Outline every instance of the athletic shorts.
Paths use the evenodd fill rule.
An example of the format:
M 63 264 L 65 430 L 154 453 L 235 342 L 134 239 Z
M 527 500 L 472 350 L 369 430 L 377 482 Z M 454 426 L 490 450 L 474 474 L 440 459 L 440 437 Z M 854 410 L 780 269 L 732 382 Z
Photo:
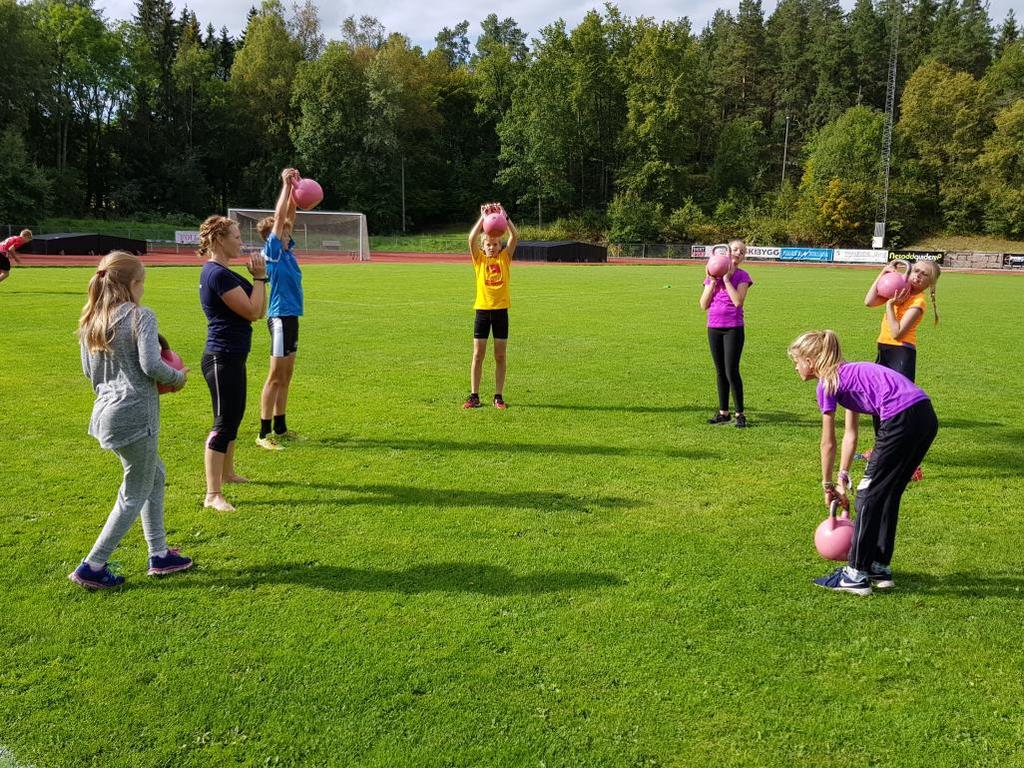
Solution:
M 474 325 L 474 339 L 481 339 L 486 340 L 493 331 L 494 340 L 507 340 L 509 333 L 509 319 L 508 308 L 492 310 L 476 310 Z
M 267 322 L 271 342 L 270 351 L 271 357 L 287 357 L 297 352 L 299 328 L 299 318 L 295 316 L 285 316 L 283 317 L 268 317 Z
M 0 254 L 0 271 L 10 272 L 11 268 L 11 263 L 8 257 L 4 254 Z

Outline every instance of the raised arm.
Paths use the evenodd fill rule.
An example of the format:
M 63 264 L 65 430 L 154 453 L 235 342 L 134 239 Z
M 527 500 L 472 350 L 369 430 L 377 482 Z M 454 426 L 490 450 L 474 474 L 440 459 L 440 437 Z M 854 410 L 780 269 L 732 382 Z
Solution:
M 485 206 L 481 206 L 480 216 L 472 228 L 468 236 L 468 245 L 470 254 L 474 259 L 478 250 L 479 237 L 482 232 L 484 217 L 484 210 Z
M 287 168 L 282 171 L 282 187 L 275 208 L 273 233 L 284 242 L 291 234 L 294 223 L 296 206 L 292 194 L 293 188 L 299 177 L 298 170 Z
M 518 231 L 511 219 L 506 213 L 506 219 L 508 224 L 509 238 L 507 249 L 510 259 L 512 258 L 519 242 L 519 236 Z

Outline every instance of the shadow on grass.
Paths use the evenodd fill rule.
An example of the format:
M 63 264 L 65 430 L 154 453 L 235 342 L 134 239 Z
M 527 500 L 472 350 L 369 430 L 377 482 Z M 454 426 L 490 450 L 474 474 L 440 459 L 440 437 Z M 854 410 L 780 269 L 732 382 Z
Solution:
M 1003 422 L 978 420 L 959 418 L 942 418 L 940 421 L 940 429 L 946 428 L 953 429 L 987 429 L 998 428 L 1008 426 Z
M 937 575 L 899 571 L 896 576 L 898 592 L 910 592 L 922 594 L 951 595 L 962 597 L 998 597 L 1024 599 L 1024 575 L 1016 574 L 994 574 L 984 575 L 961 573 L 954 573 Z
M 328 436 L 314 442 L 330 448 L 357 450 L 380 449 L 451 452 L 457 451 L 488 452 L 506 454 L 518 452 L 540 454 L 588 455 L 605 456 L 640 456 L 657 455 L 671 458 L 697 460 L 718 458 L 718 454 L 712 451 L 668 448 L 654 450 L 604 445 L 525 443 L 505 443 L 495 442 L 438 440 L 349 438 L 344 436 Z
M 718 411 L 713 405 L 644 406 L 579 404 L 524 404 L 532 408 L 562 410 L 573 410 L 587 412 L 659 413 L 692 413 L 707 414 L 708 419 Z M 820 426 L 820 420 L 788 412 L 776 411 L 760 411 L 755 409 L 748 411 L 748 416 L 751 420 L 749 426 L 771 424 L 785 424 L 803 426 Z
M 965 451 L 960 449 L 954 456 L 948 458 L 940 454 L 936 457 L 926 456 L 924 463 L 926 467 L 930 463 L 949 468 L 948 474 L 961 474 L 966 477 L 1019 477 L 1021 469 L 1024 464 L 1024 449 L 1007 448 L 1005 443 L 1001 441 L 987 443 L 991 447 Z M 957 473 L 958 469 L 981 470 L 977 472 L 963 472 Z
M 422 507 L 524 508 L 546 511 L 574 511 L 590 513 L 595 509 L 623 509 L 639 507 L 639 501 L 622 497 L 604 496 L 582 497 L 559 492 L 537 491 L 506 492 L 427 488 L 413 486 L 374 484 L 363 485 L 322 483 L 305 483 L 294 481 L 273 480 L 258 483 L 262 486 L 306 488 L 335 493 L 318 495 L 314 498 L 267 501 L 250 500 L 245 502 L 246 506 L 281 506 L 333 504 L 344 505 L 380 504 L 407 507 L 413 506 Z
M 367 569 L 330 565 L 296 563 L 292 562 L 250 566 L 233 572 L 219 571 L 210 573 L 211 578 L 204 578 L 200 572 L 193 579 L 177 578 L 172 585 L 180 588 L 213 586 L 246 589 L 262 585 L 280 584 L 318 588 L 341 592 L 394 592 L 406 594 L 418 594 L 434 592 L 457 593 L 472 593 L 496 596 L 541 594 L 574 590 L 589 590 L 622 586 L 625 582 L 615 574 L 591 572 L 544 571 L 518 575 L 503 567 L 476 563 L 434 563 L 411 566 L 400 570 Z M 172 586 L 164 581 L 159 587 Z

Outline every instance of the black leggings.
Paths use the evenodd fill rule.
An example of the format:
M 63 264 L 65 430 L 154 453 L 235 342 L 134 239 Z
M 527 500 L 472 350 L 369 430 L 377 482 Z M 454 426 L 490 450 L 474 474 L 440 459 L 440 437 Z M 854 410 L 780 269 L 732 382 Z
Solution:
M 727 412 L 729 408 L 729 392 L 731 386 L 736 412 L 744 412 L 743 384 L 739 369 L 739 364 L 745 340 L 744 326 L 728 328 L 708 328 L 708 337 L 712 356 L 717 374 L 717 391 L 720 411 Z
M 246 404 L 246 369 L 247 353 L 230 354 L 220 353 L 205 353 L 202 358 L 201 365 L 204 376 L 210 390 L 214 416 L 214 420 L 212 430 L 207 440 L 206 447 L 220 453 L 226 453 L 230 443 L 237 438 L 238 430 L 244 415 Z
M 923 400 L 882 422 L 870 461 L 863 477 L 857 488 L 855 534 L 850 554 L 850 566 L 866 572 L 874 561 L 886 567 L 892 559 L 901 498 L 915 470 L 921 463 L 937 433 L 938 422 L 930 400 Z
M 876 359 L 877 364 L 900 373 L 912 381 L 915 381 L 916 373 L 916 348 L 912 346 L 883 344 L 879 343 L 877 347 L 878 351 Z M 875 434 L 877 437 L 880 427 L 880 421 L 878 415 L 873 415 L 872 420 Z

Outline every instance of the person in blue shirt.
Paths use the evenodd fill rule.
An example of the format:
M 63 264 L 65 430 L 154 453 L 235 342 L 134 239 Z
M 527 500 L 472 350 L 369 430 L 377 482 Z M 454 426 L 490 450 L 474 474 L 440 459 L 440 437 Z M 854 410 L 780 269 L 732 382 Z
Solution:
M 262 390 L 260 428 L 256 444 L 268 450 L 282 450 L 281 440 L 297 438 L 296 434 L 288 430 L 286 419 L 286 409 L 290 384 L 293 374 L 298 343 L 299 319 L 303 313 L 302 273 L 293 251 L 295 244 L 291 237 L 296 213 L 296 205 L 292 195 L 293 187 L 300 179 L 299 172 L 291 167 L 281 171 L 282 185 L 273 216 L 264 217 L 257 225 L 258 232 L 265 242 L 262 251 L 266 263 L 270 286 L 267 320 L 271 343 L 268 377 Z

